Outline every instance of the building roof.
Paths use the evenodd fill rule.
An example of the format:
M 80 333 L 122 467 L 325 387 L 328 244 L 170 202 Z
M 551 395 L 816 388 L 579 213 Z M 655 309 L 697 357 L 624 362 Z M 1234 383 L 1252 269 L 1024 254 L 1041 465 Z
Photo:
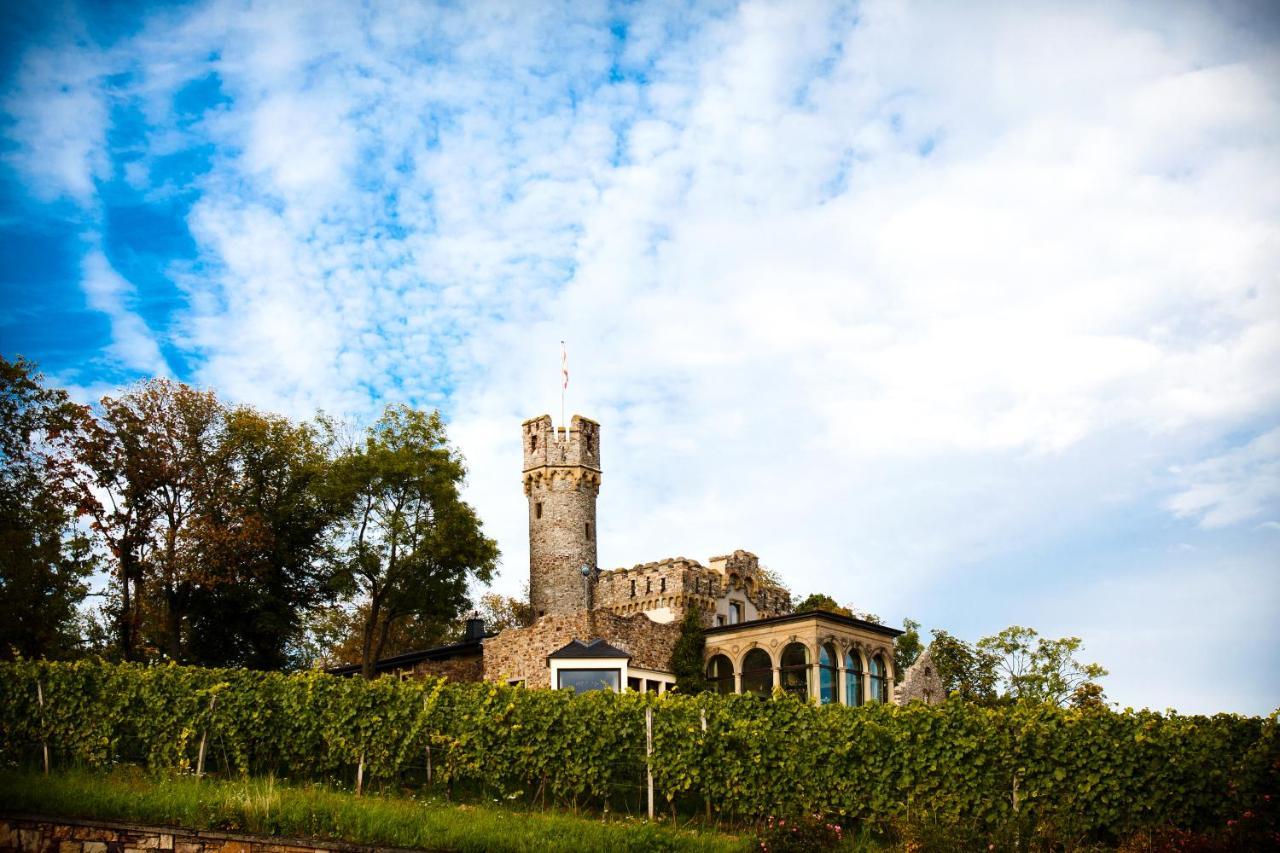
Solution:
M 546 659 L 582 659 L 586 658 L 607 659 L 632 659 L 630 654 L 609 644 L 603 639 L 596 639 L 585 643 L 575 640 L 548 655 Z
M 404 668 L 423 661 L 436 661 L 482 654 L 482 642 L 484 637 L 461 641 L 457 643 L 439 646 L 417 651 L 409 652 L 379 660 L 375 665 L 375 672 L 384 672 Z M 355 675 L 361 672 L 361 664 L 351 664 L 327 668 L 325 672 L 335 675 Z
M 758 626 L 773 625 L 803 620 L 815 617 L 827 621 L 850 627 L 854 627 L 893 638 L 905 633 L 902 630 L 823 610 L 814 610 L 741 622 L 736 624 L 712 627 L 705 629 L 705 635 L 710 636 L 728 633 Z

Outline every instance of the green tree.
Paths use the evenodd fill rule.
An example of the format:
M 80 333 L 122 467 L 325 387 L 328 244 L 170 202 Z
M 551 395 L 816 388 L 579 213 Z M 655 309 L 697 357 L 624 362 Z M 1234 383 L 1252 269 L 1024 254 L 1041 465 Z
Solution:
M 963 699 L 984 704 L 993 703 L 997 696 L 996 660 L 994 656 L 940 629 L 935 629 L 931 632 L 933 639 L 929 647 L 934 665 L 948 695 L 956 695 Z
M 241 406 L 226 412 L 224 432 L 209 467 L 217 486 L 200 513 L 193 533 L 208 560 L 231 568 L 236 582 L 201 586 L 193 594 L 189 610 L 190 625 L 189 660 L 208 665 L 279 669 L 307 664 L 302 646 L 305 613 L 333 599 L 336 593 L 329 556 L 330 530 L 345 508 L 330 482 L 330 450 L 326 435 L 315 427 Z
M 489 581 L 498 556 L 497 544 L 483 534 L 481 521 L 458 493 L 466 472 L 461 457 L 448 447 L 444 427 L 438 412 L 428 414 L 403 406 L 390 406 L 368 432 L 363 444 L 346 453 L 336 464 L 336 481 L 353 508 L 344 518 L 345 547 L 341 553 L 340 575 L 366 608 L 360 635 L 362 673 L 372 679 L 376 662 L 382 655 L 392 628 L 409 619 L 449 622 L 467 605 L 467 581 Z
M 824 611 L 852 617 L 853 613 L 850 609 L 839 605 L 831 596 L 821 593 L 812 593 L 793 607 L 793 612 L 798 613 L 817 611 Z
M 1014 699 L 1029 699 L 1047 702 L 1060 706 L 1066 704 L 1080 687 L 1106 675 L 1107 671 L 1097 663 L 1083 663 L 1075 658 L 1083 642 L 1077 637 L 1051 639 L 1042 637 L 1033 629 L 1013 625 L 998 634 L 979 640 L 977 649 L 995 660 L 994 669 L 1005 696 Z
M 914 664 L 923 650 L 923 646 L 919 633 L 920 623 L 908 618 L 904 618 L 903 623 L 904 632 L 894 640 L 894 650 L 895 682 L 900 684 L 907 669 Z
M 702 611 L 695 607 L 688 607 L 680 624 L 680 632 L 672 652 L 671 669 L 676 678 L 676 687 L 679 692 L 691 695 L 707 689 L 704 666 L 705 637 Z
M 20 358 L 12 362 L 0 356 L 0 657 L 65 657 L 73 654 L 80 642 L 77 607 L 87 593 L 85 581 L 95 565 L 88 540 L 74 527 L 74 494 L 65 487 L 68 464 L 68 439 L 83 423 L 83 410 L 70 402 L 64 391 L 46 388 L 32 364 Z

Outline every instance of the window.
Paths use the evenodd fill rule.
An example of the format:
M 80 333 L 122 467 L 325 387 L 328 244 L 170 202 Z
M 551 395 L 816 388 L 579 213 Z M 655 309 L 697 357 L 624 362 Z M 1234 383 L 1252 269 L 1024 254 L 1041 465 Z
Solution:
M 589 522 L 584 524 L 584 534 L 586 538 L 590 538 L 591 532 L 591 527 Z
M 803 701 L 807 700 L 809 692 L 807 649 L 802 643 L 794 642 L 784 648 L 781 658 L 781 686 L 785 690 Z
M 760 648 L 752 648 L 743 659 L 742 684 L 742 692 L 763 696 L 767 696 L 771 693 L 773 686 L 773 672 L 772 661 L 767 651 Z
M 636 597 L 636 580 L 632 579 L 630 582 L 630 597 Z
M 722 694 L 734 693 L 735 688 L 733 666 L 728 657 L 724 655 L 715 655 L 708 661 L 706 675 L 711 689 L 715 692 Z
M 846 691 L 845 704 L 852 706 L 859 706 L 863 704 L 863 672 L 861 662 L 861 657 L 858 651 L 852 649 L 844 655 L 844 663 L 846 671 Z
M 716 626 L 722 626 L 726 625 L 726 617 L 722 615 L 716 615 Z
M 535 518 L 541 519 L 542 515 L 542 502 L 535 502 Z
M 651 587 L 651 578 L 646 578 L 646 585 L 645 589 L 646 595 L 650 594 L 652 590 Z
M 628 689 L 633 691 L 640 692 L 642 684 L 642 679 L 635 677 L 628 677 L 627 684 Z
M 508 685 L 514 687 L 522 687 L 526 686 L 525 679 L 509 679 L 507 682 Z
M 660 581 L 660 592 L 665 594 L 666 588 L 666 579 L 664 576 Z
M 887 686 L 887 680 L 885 676 L 885 666 L 880 656 L 876 655 L 869 662 L 870 675 L 869 679 L 870 685 L 870 702 L 888 703 Z
M 819 691 L 821 704 L 833 704 L 838 702 L 838 663 L 839 659 L 834 647 L 829 644 L 823 644 L 819 650 Z
M 728 624 L 740 624 L 743 620 L 743 604 L 740 602 L 729 602 L 729 615 Z
M 536 451 L 538 438 L 537 434 L 531 435 L 530 448 L 531 451 Z
M 589 432 L 585 434 L 585 443 L 588 454 L 592 453 L 594 449 L 593 435 Z
M 615 691 L 619 690 L 620 670 L 616 669 L 560 669 L 558 673 L 557 688 L 568 688 L 578 693 L 594 690 L 607 689 Z

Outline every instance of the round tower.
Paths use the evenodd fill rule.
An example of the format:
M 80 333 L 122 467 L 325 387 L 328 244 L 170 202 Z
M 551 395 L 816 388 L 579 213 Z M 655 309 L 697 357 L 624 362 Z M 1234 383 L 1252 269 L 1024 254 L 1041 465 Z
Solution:
M 529 503 L 530 560 L 529 593 L 534 616 L 580 612 L 590 608 L 590 588 L 595 580 L 596 558 L 596 502 L 601 482 L 599 424 L 575 414 L 568 429 L 554 429 L 549 414 L 523 422 L 523 484 Z M 584 565 L 590 571 L 584 576 Z

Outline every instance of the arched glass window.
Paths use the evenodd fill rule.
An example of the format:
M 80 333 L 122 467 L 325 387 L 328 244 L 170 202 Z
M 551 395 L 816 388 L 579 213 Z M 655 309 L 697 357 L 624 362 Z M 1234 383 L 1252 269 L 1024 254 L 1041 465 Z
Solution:
M 741 680 L 743 693 L 767 696 L 771 693 L 773 686 L 773 667 L 771 658 L 766 650 L 759 648 L 752 648 L 743 659 Z
M 870 700 L 874 702 L 888 703 L 887 689 L 887 680 L 885 676 L 885 667 L 880 655 L 875 655 L 869 662 L 870 674 Z
M 832 704 L 838 702 L 838 656 L 834 648 L 829 644 L 825 644 L 819 648 L 819 688 L 821 704 Z
M 809 670 L 807 656 L 807 649 L 803 644 L 796 642 L 785 647 L 782 653 L 780 678 L 782 688 L 803 701 L 807 701 L 809 693 Z
M 733 666 L 727 655 L 714 655 L 707 663 L 706 675 L 710 688 L 715 692 L 723 694 L 733 693 L 735 688 Z
M 862 705 L 864 701 L 863 678 L 863 670 L 861 662 L 861 657 L 858 651 L 852 649 L 844 655 L 844 664 L 846 671 L 846 688 L 845 703 L 851 707 Z

